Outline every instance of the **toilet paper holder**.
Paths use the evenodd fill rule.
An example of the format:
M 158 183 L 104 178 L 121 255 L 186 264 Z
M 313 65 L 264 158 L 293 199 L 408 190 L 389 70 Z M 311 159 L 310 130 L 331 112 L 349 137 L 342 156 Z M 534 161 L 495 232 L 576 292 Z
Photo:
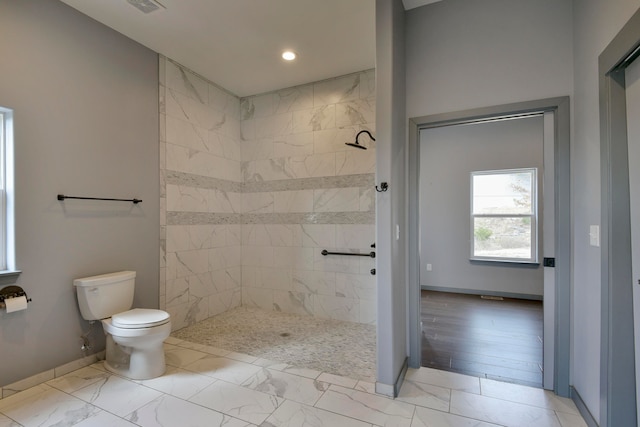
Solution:
M 6 309 L 6 304 L 4 300 L 17 297 L 22 297 L 22 296 L 26 297 L 27 302 L 33 301 L 29 298 L 28 298 L 26 293 L 21 287 L 17 286 L 7 286 L 7 287 L 0 289 L 0 309 Z

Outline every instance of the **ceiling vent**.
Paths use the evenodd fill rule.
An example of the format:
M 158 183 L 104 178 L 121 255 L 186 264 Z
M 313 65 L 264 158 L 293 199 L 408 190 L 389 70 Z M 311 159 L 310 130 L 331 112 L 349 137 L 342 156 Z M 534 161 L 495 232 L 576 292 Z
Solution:
M 146 14 L 156 11 L 160 9 L 166 9 L 163 5 L 158 2 L 154 0 L 127 0 L 127 2 Z

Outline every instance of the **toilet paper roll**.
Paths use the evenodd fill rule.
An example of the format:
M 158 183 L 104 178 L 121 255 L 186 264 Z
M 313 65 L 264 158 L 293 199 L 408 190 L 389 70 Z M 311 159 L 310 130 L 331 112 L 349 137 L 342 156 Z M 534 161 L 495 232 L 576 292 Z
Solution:
M 6 313 L 10 313 L 27 309 L 27 300 L 26 296 L 21 296 L 19 297 L 9 298 L 5 299 L 6 309 Z

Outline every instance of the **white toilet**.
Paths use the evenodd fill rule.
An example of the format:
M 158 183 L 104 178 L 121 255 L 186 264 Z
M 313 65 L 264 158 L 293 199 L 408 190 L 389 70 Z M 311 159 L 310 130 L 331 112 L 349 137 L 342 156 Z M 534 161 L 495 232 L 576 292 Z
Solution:
M 129 378 L 138 380 L 154 378 L 163 375 L 166 369 L 163 342 L 170 335 L 171 329 L 170 315 L 165 311 L 153 309 L 132 309 L 136 272 L 132 271 L 118 272 L 76 279 L 72 282 L 76 288 L 80 310 L 83 318 L 87 320 L 101 320 L 107 338 L 106 349 L 105 368 L 110 371 Z

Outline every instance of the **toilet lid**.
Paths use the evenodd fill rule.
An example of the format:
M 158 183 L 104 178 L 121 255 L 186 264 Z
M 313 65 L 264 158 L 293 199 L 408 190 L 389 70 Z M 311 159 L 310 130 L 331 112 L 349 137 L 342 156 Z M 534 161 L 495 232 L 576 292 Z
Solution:
M 112 325 L 121 328 L 138 328 L 158 326 L 169 321 L 169 314 L 165 311 L 154 309 L 147 309 L 137 308 L 125 312 L 116 314 L 112 316 Z

